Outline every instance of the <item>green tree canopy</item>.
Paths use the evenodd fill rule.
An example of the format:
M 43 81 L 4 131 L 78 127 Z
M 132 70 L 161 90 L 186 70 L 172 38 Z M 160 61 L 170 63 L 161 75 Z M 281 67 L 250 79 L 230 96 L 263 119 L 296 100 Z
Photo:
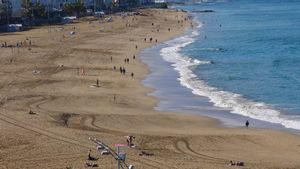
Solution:
M 30 0 L 22 0 L 23 16 L 30 18 L 45 18 L 47 15 L 45 10 L 45 6 L 39 2 L 34 3 L 29 1 Z
M 70 16 L 75 15 L 78 17 L 84 16 L 86 12 L 86 9 L 83 2 L 77 1 L 79 2 L 73 3 L 68 3 L 64 5 L 63 10 L 66 14 Z
M 12 15 L 12 5 L 10 1 L 6 1 L 0 4 L 0 24 L 7 24 L 7 21 L 10 20 L 10 19 Z

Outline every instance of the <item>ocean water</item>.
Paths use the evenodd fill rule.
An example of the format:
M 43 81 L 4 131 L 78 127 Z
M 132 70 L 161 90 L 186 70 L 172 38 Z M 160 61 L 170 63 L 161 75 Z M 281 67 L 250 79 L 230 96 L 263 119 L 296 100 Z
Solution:
M 178 73 L 177 82 L 182 86 L 188 89 L 193 95 L 207 97 L 210 102 L 216 107 L 228 109 L 230 113 L 264 121 L 279 124 L 285 127 L 300 130 L 300 0 L 233 0 L 211 1 L 208 0 L 204 1 L 192 1 L 185 5 L 175 6 L 173 7 L 188 10 L 192 13 L 190 14 L 199 25 L 182 36 L 165 43 L 165 46 L 160 48 L 160 55 L 165 61 L 169 62 L 171 67 Z M 215 12 L 198 12 L 203 10 L 212 10 Z M 179 104 L 184 107 L 184 103 Z

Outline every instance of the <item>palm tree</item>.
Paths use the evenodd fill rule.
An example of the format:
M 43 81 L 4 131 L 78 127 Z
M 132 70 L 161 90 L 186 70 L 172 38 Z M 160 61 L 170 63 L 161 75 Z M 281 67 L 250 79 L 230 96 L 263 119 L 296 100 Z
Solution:
M 0 4 L 0 24 L 9 24 L 10 19 L 12 15 L 12 5 L 10 1 L 8 0 L 4 1 Z
M 35 2 L 30 2 L 30 0 L 22 0 L 22 5 L 21 5 L 23 9 L 23 14 L 25 17 L 32 18 L 41 18 L 46 17 L 45 8 L 45 6 L 39 1 L 38 1 L 34 3 Z
M 81 1 L 83 0 L 78 0 L 77 2 L 73 3 L 68 3 L 64 5 L 63 9 L 66 14 L 70 16 L 71 15 L 72 15 L 76 14 L 77 18 L 85 14 L 86 10 L 86 9 L 83 2 Z

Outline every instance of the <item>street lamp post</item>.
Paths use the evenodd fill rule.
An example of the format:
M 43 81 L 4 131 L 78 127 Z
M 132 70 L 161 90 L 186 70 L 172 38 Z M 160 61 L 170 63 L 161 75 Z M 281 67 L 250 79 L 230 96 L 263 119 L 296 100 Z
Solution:
M 51 38 L 51 28 L 50 15 L 50 1 L 52 0 L 48 0 L 47 11 L 47 16 L 48 14 L 47 18 L 48 16 L 49 31 L 50 34 L 49 34 Z
M 6 3 L 6 9 L 7 21 L 7 25 L 9 25 L 9 2 L 11 1 L 7 0 Z
M 50 4 L 50 0 L 48 0 L 47 8 L 47 12 L 48 22 L 50 25 L 49 19 L 51 18 L 49 18 Z

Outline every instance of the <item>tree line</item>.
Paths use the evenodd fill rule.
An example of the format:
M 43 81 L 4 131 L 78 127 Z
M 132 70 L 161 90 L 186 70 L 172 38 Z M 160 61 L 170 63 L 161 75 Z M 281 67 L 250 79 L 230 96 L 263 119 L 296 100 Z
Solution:
M 49 9 L 49 5 L 48 7 L 43 4 L 39 2 L 34 3 L 27 0 L 22 0 L 21 6 L 23 10 L 22 15 L 23 16 L 29 18 L 44 18 L 53 17 L 57 12 Z M 67 3 L 63 5 L 62 6 L 61 14 L 64 15 L 72 16 L 76 15 L 77 17 L 84 16 L 86 12 L 86 9 L 84 3 L 81 1 L 76 1 L 78 2 L 71 3 Z

